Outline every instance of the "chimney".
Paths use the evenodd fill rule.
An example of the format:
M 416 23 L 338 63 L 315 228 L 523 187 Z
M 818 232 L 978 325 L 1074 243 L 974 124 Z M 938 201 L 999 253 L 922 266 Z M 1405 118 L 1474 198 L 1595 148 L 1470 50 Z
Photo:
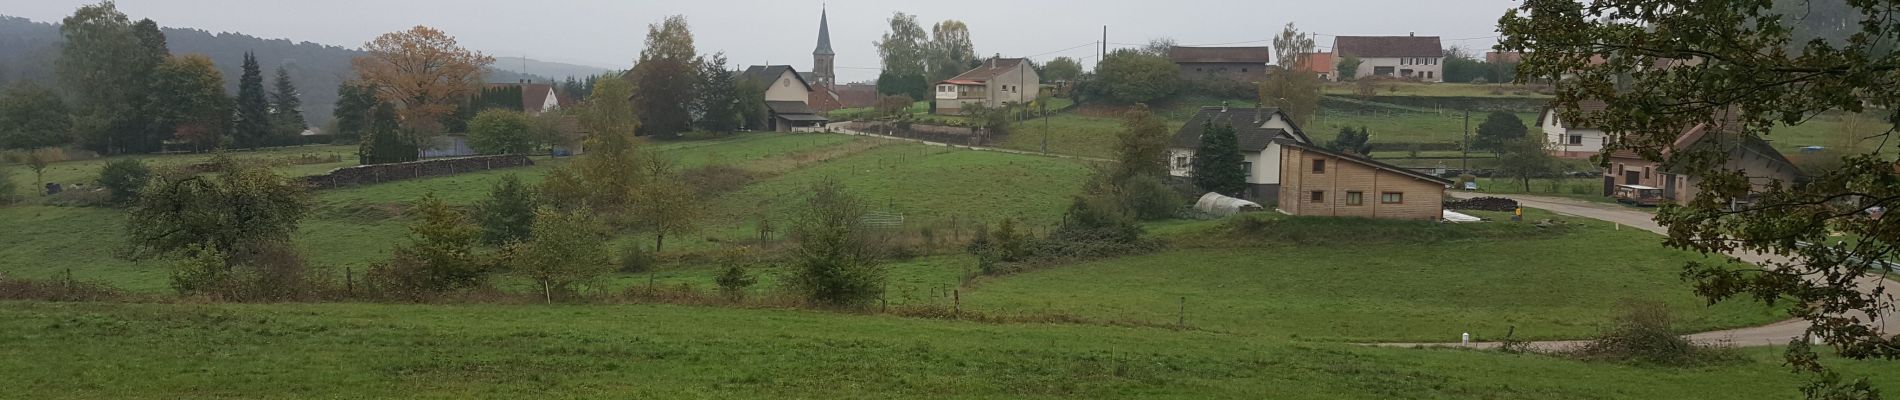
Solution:
M 1416 37 L 1415 32 L 1408 32 L 1408 37 Z
M 1259 102 L 1256 102 L 1256 106 L 1253 123 L 1257 125 L 1263 123 L 1261 117 L 1264 113 L 1264 109 Z
M 996 68 L 997 66 L 997 58 L 992 57 L 994 58 L 989 59 L 989 67 L 992 68 Z

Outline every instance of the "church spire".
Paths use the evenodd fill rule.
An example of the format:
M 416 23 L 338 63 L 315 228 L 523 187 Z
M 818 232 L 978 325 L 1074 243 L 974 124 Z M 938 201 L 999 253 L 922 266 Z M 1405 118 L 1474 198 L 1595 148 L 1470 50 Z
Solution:
M 831 44 L 830 37 L 828 30 L 828 19 L 827 12 L 821 7 L 821 20 L 817 46 L 813 54 L 816 55 L 834 55 Z

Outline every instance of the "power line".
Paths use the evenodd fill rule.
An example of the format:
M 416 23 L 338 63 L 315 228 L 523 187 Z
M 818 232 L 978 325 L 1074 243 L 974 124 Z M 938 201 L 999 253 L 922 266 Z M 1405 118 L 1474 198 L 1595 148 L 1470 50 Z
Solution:
M 1100 42 L 1094 41 L 1089 41 L 1073 47 L 1031 55 L 1022 57 L 1023 58 L 1031 58 L 1051 54 L 1069 51 L 1097 45 Z

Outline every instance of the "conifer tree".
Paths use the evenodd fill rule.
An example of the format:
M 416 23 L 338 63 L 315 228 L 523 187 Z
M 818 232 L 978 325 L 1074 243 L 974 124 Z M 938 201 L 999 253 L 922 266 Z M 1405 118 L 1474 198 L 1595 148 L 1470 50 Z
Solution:
M 272 118 L 272 125 L 276 127 L 278 135 L 286 137 L 293 137 L 299 134 L 308 126 L 301 112 L 301 100 L 297 89 L 291 80 L 288 70 L 280 66 L 275 71 L 274 91 L 270 95 L 270 106 Z
M 1244 167 L 1244 156 L 1240 153 L 1234 128 L 1229 125 L 1215 125 L 1211 123 L 1204 125 L 1200 148 L 1196 150 L 1192 162 L 1192 178 L 1197 187 L 1212 192 L 1238 197 L 1246 190 L 1247 184 L 1246 180 L 1247 172 Z
M 236 102 L 236 113 L 234 135 L 239 145 L 243 147 L 255 148 L 264 145 L 267 139 L 273 132 L 270 119 L 268 102 L 262 80 L 261 71 L 254 54 L 247 52 L 244 57 Z

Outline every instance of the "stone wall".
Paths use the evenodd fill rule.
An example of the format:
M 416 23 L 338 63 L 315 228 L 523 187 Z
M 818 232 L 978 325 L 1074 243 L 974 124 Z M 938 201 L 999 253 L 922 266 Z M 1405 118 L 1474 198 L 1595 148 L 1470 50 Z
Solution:
M 335 169 L 326 174 L 298 178 L 312 190 L 318 190 L 372 184 L 403 180 L 534 165 L 526 155 L 495 155 L 487 156 L 449 158 L 386 164 L 365 165 Z

